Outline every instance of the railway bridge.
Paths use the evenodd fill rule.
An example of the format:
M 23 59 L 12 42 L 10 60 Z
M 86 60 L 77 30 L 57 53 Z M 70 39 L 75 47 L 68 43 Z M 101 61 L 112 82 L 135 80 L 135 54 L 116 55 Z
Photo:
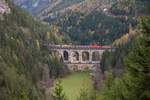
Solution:
M 101 61 L 102 56 L 104 52 L 104 51 L 109 50 L 107 51 L 111 51 L 113 50 L 112 46 L 104 46 L 90 45 L 84 46 L 86 45 L 53 45 L 49 44 L 51 45 L 47 45 L 48 49 L 53 53 L 59 55 L 63 60 L 64 64 L 66 64 L 70 70 L 91 70 L 97 66 L 99 66 Z

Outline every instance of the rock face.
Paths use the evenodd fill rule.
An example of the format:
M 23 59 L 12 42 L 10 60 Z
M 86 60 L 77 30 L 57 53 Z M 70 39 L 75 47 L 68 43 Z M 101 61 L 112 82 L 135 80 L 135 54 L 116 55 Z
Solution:
M 12 0 L 14 4 L 15 4 L 21 7 L 22 8 L 23 8 L 32 13 L 33 15 L 40 11 L 49 5 L 53 0 Z
M 33 14 L 40 16 L 40 17 L 46 14 L 50 14 L 50 12 L 55 13 L 55 12 L 62 13 L 63 13 L 69 10 L 76 11 L 87 12 L 88 10 L 88 12 L 94 9 L 104 9 L 105 7 L 109 7 L 111 5 L 112 1 L 113 0 L 67 0 L 69 1 L 65 0 L 12 0 L 15 4 L 21 6 L 23 8 L 24 8 Z
M 10 9 L 8 5 L 5 1 L 6 0 L 0 0 L 0 20 L 4 20 L 3 14 L 9 14 L 10 13 Z
M 1 0 L 0 3 L 0 15 L 6 13 L 6 14 L 10 13 L 10 7 L 9 9 L 7 2 L 6 4 L 5 0 Z
M 12 0 L 15 4 L 20 5 L 21 5 L 29 0 Z
M 54 17 L 58 15 L 59 14 L 64 14 L 66 12 L 71 10 L 72 11 L 76 11 L 84 13 L 89 13 L 94 10 L 98 10 L 104 12 L 105 12 L 109 11 L 112 6 L 112 4 L 119 2 L 117 3 L 119 3 L 123 1 L 124 0 L 12 0 L 15 4 L 20 6 L 20 7 L 25 9 L 30 12 L 34 15 L 39 17 L 41 19 L 45 19 L 45 17 Z M 145 0 L 143 1 L 147 1 L 149 0 Z M 139 6 L 138 8 L 140 8 Z
M 90 13 L 91 11 L 96 10 L 103 11 L 108 9 L 111 8 L 113 1 L 114 0 L 72 0 L 65 2 L 62 0 L 56 0 L 52 2 L 51 3 L 51 4 L 43 9 L 37 14 L 40 19 L 45 19 L 43 18 L 57 16 L 59 13 L 60 15 L 65 13 L 69 11 L 78 12 L 86 13 Z

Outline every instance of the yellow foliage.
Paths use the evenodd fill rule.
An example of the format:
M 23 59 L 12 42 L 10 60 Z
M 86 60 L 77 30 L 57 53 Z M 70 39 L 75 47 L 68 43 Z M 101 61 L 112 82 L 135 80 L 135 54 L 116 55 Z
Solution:
M 36 45 L 38 49 L 40 49 L 40 45 L 39 40 L 36 40 Z
M 129 40 L 130 38 L 136 35 L 137 35 L 137 33 L 135 29 L 132 29 L 131 25 L 129 28 L 129 33 L 127 33 L 120 38 L 114 41 L 113 45 L 119 46 L 118 45 L 126 44 Z

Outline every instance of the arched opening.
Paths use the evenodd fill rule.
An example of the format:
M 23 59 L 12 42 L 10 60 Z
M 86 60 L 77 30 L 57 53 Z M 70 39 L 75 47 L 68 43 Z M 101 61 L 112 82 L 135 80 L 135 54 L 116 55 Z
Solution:
M 64 61 L 68 61 L 69 59 L 69 55 L 67 51 L 64 51 L 63 53 Z
M 82 53 L 82 60 L 85 61 L 89 61 L 89 52 L 85 52 L 87 51 L 83 52 Z
M 92 53 L 92 61 L 100 61 L 100 55 L 98 51 L 96 51 Z
M 72 55 L 73 61 L 79 61 L 79 53 L 77 51 L 73 51 L 75 52 L 72 52 Z

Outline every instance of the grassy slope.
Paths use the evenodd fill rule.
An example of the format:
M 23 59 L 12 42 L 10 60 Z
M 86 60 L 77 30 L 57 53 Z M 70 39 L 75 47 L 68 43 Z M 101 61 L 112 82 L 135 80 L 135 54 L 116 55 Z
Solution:
M 87 89 L 89 92 L 92 91 L 92 81 L 90 75 L 87 73 L 81 72 L 83 73 L 74 73 L 70 75 L 69 75 L 66 77 L 62 79 L 62 84 L 64 91 L 67 96 L 69 100 L 76 100 L 80 93 L 81 89 Z

